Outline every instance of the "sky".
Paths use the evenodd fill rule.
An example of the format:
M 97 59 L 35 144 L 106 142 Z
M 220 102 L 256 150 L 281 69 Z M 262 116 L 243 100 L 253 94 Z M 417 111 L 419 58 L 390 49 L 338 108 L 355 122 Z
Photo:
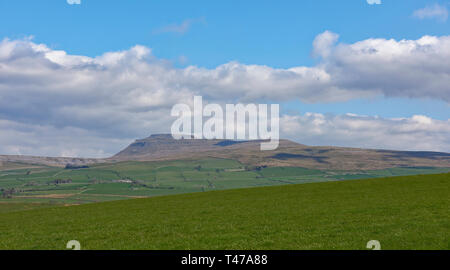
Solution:
M 134 140 L 154 133 L 169 132 L 171 123 L 170 109 L 174 104 L 190 102 L 194 95 L 201 95 L 211 103 L 279 103 L 281 107 L 281 137 L 312 145 L 330 145 L 403 150 L 429 150 L 450 152 L 450 31 L 448 15 L 450 1 L 395 0 L 239 1 L 159 1 L 137 0 L 120 1 L 68 0 L 0 0 L 0 154 L 99 157 L 110 156 Z

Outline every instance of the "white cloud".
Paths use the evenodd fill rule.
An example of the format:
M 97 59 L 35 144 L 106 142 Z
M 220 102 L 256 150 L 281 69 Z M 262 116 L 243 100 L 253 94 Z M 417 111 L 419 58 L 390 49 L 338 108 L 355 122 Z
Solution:
M 77 4 L 77 5 L 81 4 L 81 0 L 67 0 L 67 3 L 71 5 Z
M 125 51 L 109 52 L 97 57 L 91 57 L 68 54 L 28 40 L 4 40 L 0 42 L 0 121 L 5 121 L 0 138 L 0 153 L 11 154 L 19 152 L 25 154 L 60 155 L 64 153 L 74 153 L 80 156 L 95 156 L 111 154 L 119 150 L 127 142 L 159 132 L 168 132 L 174 119 L 170 117 L 170 109 L 174 103 L 190 103 L 194 95 L 202 95 L 205 100 L 222 103 L 229 102 L 258 102 L 263 100 L 278 101 L 300 99 L 306 102 L 331 102 L 378 95 L 419 98 L 433 98 L 450 102 L 450 37 L 437 37 L 425 36 L 417 40 L 402 40 L 370 39 L 350 44 L 338 43 L 336 34 L 326 32 L 317 37 L 314 43 L 314 53 L 320 57 L 319 63 L 312 67 L 299 66 L 286 69 L 280 69 L 258 65 L 246 65 L 236 62 L 227 63 L 212 69 L 190 66 L 183 68 L 176 68 L 167 61 L 153 57 L 151 49 L 139 45 Z M 448 150 L 449 143 L 442 138 L 446 128 L 428 130 L 427 137 L 415 131 L 406 140 L 383 145 L 399 148 L 420 147 L 430 150 Z M 440 127 L 448 125 L 446 121 L 441 122 L 424 117 L 416 117 L 409 120 L 377 120 L 370 123 L 384 123 L 377 132 L 383 132 L 387 134 L 398 126 L 411 127 L 400 123 L 413 123 L 414 118 L 420 127 L 430 121 Z M 334 141 L 349 146 L 355 146 L 371 140 L 368 136 L 361 136 L 359 143 L 355 134 L 353 140 Z M 310 118 L 313 124 L 329 120 L 325 117 Z M 311 132 L 318 129 L 320 126 L 311 126 Z M 447 129 L 446 138 L 450 137 Z
M 414 11 L 413 16 L 420 19 L 435 19 L 445 22 L 448 18 L 448 12 L 447 7 L 439 5 L 440 4 L 433 4 L 435 5 L 427 6 L 424 8 Z
M 371 5 L 376 4 L 378 5 L 382 3 L 381 0 L 367 0 L 367 3 Z
M 339 35 L 329 31 L 325 31 L 325 32 L 320 34 L 314 39 L 313 44 L 313 55 L 323 57 L 325 58 L 329 56 L 334 48 L 334 46 L 338 40 L 339 39 Z
M 441 151 L 450 152 L 450 119 L 446 121 L 437 120 L 421 115 L 416 115 L 409 118 L 402 118 L 394 119 L 365 116 L 361 116 L 353 114 L 339 115 L 328 115 L 313 113 L 307 113 L 303 115 L 293 116 L 283 116 L 280 120 L 280 124 L 282 137 L 289 138 L 310 145 L 322 145 L 345 146 L 380 149 Z
M 416 115 L 409 118 L 385 118 L 355 115 L 357 114 L 335 115 L 312 113 L 307 113 L 303 115 L 283 115 L 280 119 L 281 137 L 293 140 L 308 145 L 347 146 L 378 149 L 439 151 L 450 152 L 450 119 L 445 121 L 433 119 L 426 116 Z M 50 156 L 92 157 L 108 157 L 116 153 L 133 141 L 136 137 L 122 138 L 113 133 L 109 134 L 98 132 L 93 128 L 87 129 L 69 126 L 63 127 L 30 123 L 22 123 L 0 119 L 0 154 L 20 154 Z M 121 128 L 128 128 L 148 130 L 154 130 L 154 133 L 169 132 L 165 127 L 170 127 L 173 119 L 163 117 L 163 119 L 157 119 L 143 127 L 121 124 Z M 149 136 L 143 133 L 140 137 Z
M 75 157 L 108 157 L 117 152 L 117 150 L 129 144 L 130 140 L 104 136 L 104 134 L 99 134 L 92 130 L 88 130 L 69 126 L 63 127 L 59 127 L 51 125 L 45 125 L 30 123 L 23 123 L 6 120 L 0 120 L 0 128 L 2 131 L 0 134 L 0 154 L 23 155 L 54 156 Z

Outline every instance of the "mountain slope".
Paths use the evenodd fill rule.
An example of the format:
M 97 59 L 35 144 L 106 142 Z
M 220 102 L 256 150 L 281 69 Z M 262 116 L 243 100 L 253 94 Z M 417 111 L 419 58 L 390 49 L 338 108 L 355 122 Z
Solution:
M 278 149 L 271 151 L 260 151 L 261 141 L 204 140 L 184 139 L 175 141 L 170 134 L 156 134 L 144 139 L 137 140 L 111 158 L 104 159 L 82 158 L 25 156 L 0 155 L 0 169 L 5 169 L 35 166 L 50 166 L 63 167 L 69 164 L 76 166 L 90 165 L 107 162 L 128 161 L 193 160 L 207 158 L 220 158 L 237 160 L 243 164 L 251 166 L 266 166 L 299 167 L 326 170 L 376 170 L 397 167 L 450 167 L 450 154 L 438 152 L 380 150 L 368 149 L 325 146 L 307 146 L 287 140 L 281 140 Z
M 195 159 L 208 157 L 234 159 L 248 165 L 261 166 L 292 166 L 308 168 L 334 170 L 371 170 L 395 167 L 450 167 L 450 153 L 378 150 L 340 147 L 330 147 L 322 146 L 318 147 L 302 145 L 288 140 L 281 140 L 278 149 L 271 151 L 260 151 L 260 141 L 201 140 L 187 139 L 176 140 L 167 134 L 158 134 L 136 141 L 110 159 L 116 161 L 124 161 L 128 160 L 145 161 L 186 159 Z

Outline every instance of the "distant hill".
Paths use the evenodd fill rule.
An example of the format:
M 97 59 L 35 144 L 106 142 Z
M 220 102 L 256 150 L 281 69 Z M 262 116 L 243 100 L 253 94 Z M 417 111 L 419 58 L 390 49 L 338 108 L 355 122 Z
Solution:
M 112 157 L 104 159 L 60 157 L 51 157 L 8 155 L 0 155 L 0 168 L 19 168 L 23 166 L 27 167 L 31 165 L 64 167 L 68 165 L 78 167 L 108 162 L 135 161 L 190 160 L 205 158 L 222 158 L 236 160 L 247 165 L 258 166 L 299 167 L 326 170 L 375 170 L 396 167 L 450 167 L 450 153 L 417 151 L 397 151 L 341 147 L 325 146 L 309 146 L 286 140 L 281 140 L 278 149 L 271 151 L 260 151 L 261 141 L 206 140 L 188 139 L 174 140 L 170 134 L 155 134 L 147 138 L 137 140 Z
M 450 153 L 413 151 L 400 151 L 365 149 L 356 148 L 321 146 L 317 147 L 303 145 L 287 140 L 281 140 L 278 149 L 271 151 L 260 151 L 260 141 L 201 140 L 188 139 L 174 140 L 170 134 L 156 134 L 144 139 L 137 140 L 108 160 L 115 161 L 125 161 L 129 160 L 144 161 L 185 159 L 195 159 L 208 157 L 234 159 L 246 164 L 258 166 L 292 166 L 317 169 L 356 170 L 384 169 L 394 167 L 450 167 Z
M 29 165 L 48 166 L 64 167 L 69 164 L 73 166 L 85 166 L 87 165 L 106 162 L 106 159 L 84 158 L 60 157 L 51 157 L 35 156 L 13 155 L 0 155 L 0 168 L 3 167 L 13 168 L 17 169 L 23 167 L 29 168 Z

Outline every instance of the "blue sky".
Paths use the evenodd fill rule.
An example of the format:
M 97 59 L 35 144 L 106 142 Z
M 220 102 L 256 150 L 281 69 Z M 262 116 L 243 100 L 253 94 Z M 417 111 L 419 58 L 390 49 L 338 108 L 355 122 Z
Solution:
M 186 57 L 189 64 L 212 67 L 235 60 L 245 64 L 258 64 L 284 68 L 300 65 L 310 65 L 314 61 L 311 57 L 312 42 L 316 35 L 326 30 L 338 33 L 342 42 L 351 43 L 369 38 L 417 39 L 424 35 L 450 35 L 449 22 L 438 22 L 434 20 L 419 20 L 412 17 L 413 11 L 432 3 L 439 3 L 448 7 L 448 1 L 399 0 L 384 0 L 381 5 L 368 5 L 365 0 L 355 0 L 285 1 L 277 2 L 264 0 L 254 1 L 172 1 L 149 1 L 139 0 L 117 1 L 82 0 L 81 5 L 68 5 L 65 0 L 41 0 L 37 1 L 21 0 L 0 0 L 0 37 L 16 38 L 33 35 L 36 42 L 42 42 L 58 49 L 65 49 L 68 53 L 95 56 L 110 51 L 124 50 L 138 44 L 152 48 L 154 54 L 158 57 L 177 61 L 180 56 Z M 188 19 L 193 21 L 186 33 L 154 33 L 158 30 L 172 24 L 181 24 Z
M 268 90 L 258 92 L 233 86 L 224 87 L 234 95 L 231 100 L 249 101 L 249 97 L 258 97 L 255 101 L 281 102 L 283 114 L 294 116 L 308 112 L 338 116 L 349 113 L 364 116 L 386 118 L 387 122 L 400 118 L 411 118 L 415 115 L 423 115 L 445 126 L 450 115 L 449 90 L 445 85 L 448 70 L 435 61 L 427 63 L 420 56 L 411 64 L 395 66 L 400 58 L 391 62 L 394 75 L 400 74 L 399 83 L 386 72 L 378 72 L 353 75 L 351 66 L 340 69 L 343 59 L 352 58 L 337 48 L 373 39 L 382 39 L 387 47 L 391 39 L 415 42 L 425 36 L 433 36 L 439 39 L 441 58 L 433 54 L 436 59 L 448 60 L 445 37 L 450 35 L 448 12 L 450 1 L 398 0 L 382 0 L 380 4 L 368 4 L 366 0 L 270 1 L 265 0 L 233 1 L 161 1 L 135 0 L 121 1 L 81 0 L 81 4 L 68 4 L 66 0 L 0 0 L 0 40 L 9 40 L 3 46 L 29 46 L 39 54 L 36 44 L 43 44 L 48 50 L 86 57 L 100 65 L 104 60 L 94 58 L 111 52 L 126 51 L 140 60 L 141 53 L 152 68 L 166 69 L 166 73 L 184 73 L 190 67 L 196 67 L 195 71 L 213 77 L 223 73 L 234 74 L 235 70 L 247 69 L 255 65 L 259 72 L 248 77 L 255 79 L 247 85 L 265 85 L 262 78 L 266 66 L 273 77 L 281 71 L 289 79 L 291 68 L 302 67 L 323 70 L 340 79 L 325 92 L 320 86 L 312 86 L 312 91 L 296 94 L 296 87 L 277 90 L 280 94 L 276 96 Z M 0 120 L 26 125 L 37 116 L 18 114 L 19 108 L 33 108 L 37 111 L 46 106 L 40 98 L 30 97 L 31 90 L 19 87 L 17 83 L 5 87 L 3 91 L 17 91 L 15 96 L 3 95 L 4 108 L 0 110 Z M 180 94 L 183 89 L 202 92 L 216 100 L 227 102 L 219 93 L 209 93 L 206 85 L 219 86 L 210 81 L 202 81 L 193 86 L 189 80 L 201 80 L 190 73 L 188 80 L 172 82 L 173 78 L 163 78 L 171 81 L 170 85 L 148 87 L 124 86 L 116 92 L 135 95 L 136 91 L 127 92 L 126 88 L 140 89 L 151 97 L 164 95 L 159 92 Z M 77 128 L 93 137 L 109 136 L 116 131 L 111 129 L 107 132 L 92 129 L 92 124 L 79 119 L 58 119 L 59 113 L 40 113 L 42 121 L 39 126 Z M 111 101 L 111 107 L 106 107 L 105 99 L 97 96 L 97 88 L 81 87 L 74 90 L 68 86 L 60 86 L 49 99 L 55 98 L 54 94 L 72 96 L 78 91 L 97 99 L 106 114 L 119 101 Z M 314 40 L 332 38 L 338 35 L 328 47 L 334 52 L 330 55 L 313 55 Z M 13 145 L 7 137 L 3 143 L 10 146 L 0 150 L 9 153 L 35 153 L 33 146 Z M 113 139 L 126 141 L 136 136 L 161 131 L 149 124 L 147 131 L 133 132 Z M 82 104 L 66 104 L 57 110 L 65 111 L 86 106 L 86 102 Z M 423 80 L 417 76 L 419 87 L 410 91 L 406 87 L 414 87 L 415 73 L 423 75 Z M 137 72 L 137 78 L 144 73 L 158 79 L 156 73 L 147 70 Z M 139 44 L 150 51 L 148 60 L 146 51 L 129 49 Z M 117 149 L 109 149 L 99 154 L 88 152 L 89 156 L 106 155 Z M 69 153 L 83 154 L 87 152 L 73 146 Z M 434 150 L 450 150 L 450 146 L 429 146 Z M 57 156 L 66 150 L 57 148 L 48 152 Z M 342 140 L 335 144 L 353 146 L 351 141 Z M 428 71 L 439 79 L 435 82 L 427 75 Z M 311 140 L 311 144 L 328 144 L 319 140 Z M 385 145 L 389 147 L 405 149 L 404 145 Z M 300 83 L 295 80 L 282 82 L 290 85 Z M 365 46 L 373 48 L 379 45 L 368 42 Z M 385 147 L 377 142 L 367 146 Z M 104 112 L 94 111 L 90 116 L 100 115 Z M 68 122 L 78 123 L 73 126 L 60 124 Z M 441 129 L 439 139 L 447 134 Z M 54 62 L 64 66 L 62 62 L 59 58 Z M 141 116 L 126 114 L 133 119 Z M 238 62 L 239 66 L 225 65 Z M 240 97 L 236 91 L 244 91 Z M 29 77 L 24 73 L 16 76 Z

